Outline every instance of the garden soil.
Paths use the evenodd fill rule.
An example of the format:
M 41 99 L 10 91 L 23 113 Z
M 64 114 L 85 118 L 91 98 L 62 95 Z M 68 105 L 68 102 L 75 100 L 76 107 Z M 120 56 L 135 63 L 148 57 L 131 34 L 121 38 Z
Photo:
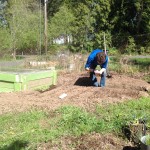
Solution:
M 11 112 L 18 112 L 25 111 L 32 108 L 39 108 L 43 109 L 54 110 L 62 106 L 70 105 L 75 106 L 81 107 L 92 113 L 97 105 L 108 105 L 112 103 L 118 103 L 131 100 L 135 100 L 141 97 L 150 97 L 149 93 L 150 89 L 150 84 L 140 78 L 140 76 L 130 76 L 113 72 L 111 72 L 112 76 L 111 78 L 107 78 L 106 83 L 106 88 L 97 87 L 93 87 L 89 79 L 89 74 L 85 72 L 75 73 L 71 73 L 59 72 L 58 76 L 57 85 L 53 87 L 46 91 L 32 91 L 5 93 L 0 93 L 0 114 L 3 114 Z M 71 137 L 62 137 L 57 145 L 50 143 L 41 143 L 38 148 L 40 150 L 56 149 L 55 150 L 62 148 L 63 150 L 67 150 L 71 149 L 69 145 L 76 144 L 76 147 L 72 149 L 80 150 L 128 150 L 132 150 L 136 149 L 130 143 L 123 140 L 113 135 L 103 135 L 96 133 L 92 133 L 88 135 L 84 135 L 79 138 Z M 65 94 L 65 98 L 60 98 L 61 94 Z

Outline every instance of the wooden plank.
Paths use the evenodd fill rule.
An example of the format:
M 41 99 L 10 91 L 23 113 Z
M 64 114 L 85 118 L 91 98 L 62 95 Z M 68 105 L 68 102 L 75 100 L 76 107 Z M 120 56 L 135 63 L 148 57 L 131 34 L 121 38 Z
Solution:
M 22 86 L 21 83 L 19 83 L 15 82 L 14 85 L 14 91 L 21 91 L 22 90 Z
M 1 87 L 0 92 L 14 92 L 14 89 L 2 88 Z
M 12 82 L 8 82 L 0 81 L 0 92 L 7 92 L 14 91 L 14 83 Z
M 55 72 L 53 70 L 52 71 L 45 71 L 45 72 L 43 71 L 43 72 L 31 73 L 31 74 L 27 74 L 22 76 L 23 79 L 23 76 L 26 76 L 26 81 L 31 81 L 31 80 L 38 80 L 38 79 L 42 79 L 42 78 L 49 78 L 49 77 L 53 77 L 54 73 L 53 72 Z M 24 78 L 25 78 L 25 77 Z
M 47 86 L 53 85 L 52 84 L 52 79 L 50 78 L 42 78 L 44 79 L 33 80 L 28 82 L 27 84 L 27 88 L 30 89 L 34 89 L 38 87 Z
M 6 73 L 2 72 L 4 73 L 0 72 L 0 80 L 3 81 L 15 82 L 16 80 L 16 74 L 12 74 Z
M 49 87 L 52 85 L 56 85 L 57 75 L 57 74 L 56 70 L 48 70 L 44 71 L 35 72 L 19 73 L 12 73 L 11 75 L 11 72 L 5 73 L 7 72 L 0 72 L 0 92 L 18 91 L 26 90 L 31 89 L 37 89 L 37 88 L 46 86 Z
M 56 85 L 57 83 L 57 73 L 55 69 L 53 72 L 53 83 L 51 84 Z
M 11 82 L 0 81 L 0 88 L 14 88 L 14 84 L 15 83 Z

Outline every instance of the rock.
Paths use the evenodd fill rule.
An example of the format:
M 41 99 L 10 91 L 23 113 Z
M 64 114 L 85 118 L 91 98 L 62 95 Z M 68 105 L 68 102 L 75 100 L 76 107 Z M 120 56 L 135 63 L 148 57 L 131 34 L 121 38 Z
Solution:
M 146 88 L 145 86 L 145 90 L 148 92 L 150 92 L 150 86 L 147 86 Z

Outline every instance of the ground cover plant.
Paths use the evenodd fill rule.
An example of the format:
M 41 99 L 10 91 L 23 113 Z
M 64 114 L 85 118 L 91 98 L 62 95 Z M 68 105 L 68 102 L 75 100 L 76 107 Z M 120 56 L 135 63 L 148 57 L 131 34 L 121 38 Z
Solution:
M 11 149 L 19 150 L 22 149 L 36 149 L 39 144 L 43 142 L 47 142 L 49 141 L 57 143 L 62 136 L 71 136 L 80 137 L 80 136 L 95 132 L 96 133 L 112 133 L 123 137 L 123 134 L 121 130 L 123 126 L 128 124 L 131 121 L 135 121 L 136 119 L 145 118 L 148 130 L 150 129 L 150 113 L 149 111 L 150 107 L 150 103 L 149 98 L 142 98 L 138 100 L 132 100 L 127 102 L 102 106 L 97 106 L 94 112 L 89 112 L 84 109 L 77 107 L 71 106 L 67 106 L 61 107 L 53 111 L 48 111 L 37 109 L 24 112 L 20 113 L 12 113 L 4 114 L 0 116 L 0 123 L 1 121 L 0 128 L 0 149 L 4 150 Z M 77 147 L 74 144 L 73 147 Z

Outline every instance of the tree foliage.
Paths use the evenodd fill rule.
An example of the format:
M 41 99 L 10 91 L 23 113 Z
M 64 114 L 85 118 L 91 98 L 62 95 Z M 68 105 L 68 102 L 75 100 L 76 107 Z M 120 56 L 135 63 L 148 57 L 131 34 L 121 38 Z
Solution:
M 0 56 L 6 55 L 5 54 L 8 52 L 10 51 L 8 51 L 10 47 L 10 43 L 11 39 L 10 37 L 11 37 L 9 32 L 7 28 L 4 28 L 0 27 L 0 35 L 3 35 L 1 36 L 0 37 L 0 49 L 1 47 Z
M 67 37 L 67 36 L 71 35 L 71 31 L 72 27 L 71 25 L 74 20 L 74 17 L 70 10 L 64 5 L 62 6 L 61 6 L 59 10 L 50 21 L 49 26 L 49 33 L 50 31 L 49 37 L 52 38 L 50 37 L 55 38 L 57 38 L 61 36 Z
M 14 54 L 16 53 L 16 49 L 18 51 L 22 51 L 26 50 L 31 52 L 32 50 L 37 51 L 39 44 L 38 46 L 39 36 L 39 29 L 40 25 L 39 12 L 39 4 L 34 0 L 29 0 L 25 1 L 21 0 L 12 0 L 8 2 L 7 14 L 8 18 L 7 19 L 9 24 L 9 28 L 11 37 L 11 47 Z
M 66 39 L 69 35 L 71 38 L 71 43 L 65 42 L 65 45 L 69 46 L 70 50 L 77 52 L 87 51 L 91 51 L 95 48 L 104 48 L 104 32 L 106 36 L 106 42 L 107 48 L 113 48 L 117 49 L 122 53 L 133 53 L 150 52 L 150 0 L 107 0 L 64 0 L 47 0 L 48 24 L 48 33 L 49 45 L 53 45 L 53 40 L 62 36 Z M 4 15 L 8 25 L 9 26 L 0 28 L 0 34 L 4 37 L 10 37 L 4 40 L 0 37 L 0 43 L 3 43 L 0 49 L 2 51 L 8 49 L 14 52 L 14 54 L 16 50 L 17 52 L 21 51 L 37 53 L 41 43 L 43 46 L 44 40 L 43 34 L 44 28 L 44 0 L 12 0 L 9 1 L 3 12 L 3 17 Z
M 122 51 L 123 53 L 126 48 L 126 47 L 128 44 L 128 40 L 131 36 L 134 40 L 136 45 L 137 45 L 137 49 L 142 46 L 143 46 L 147 47 L 150 42 L 150 18 L 150 1 L 148 0 L 129 0 L 131 1 L 123 0 L 120 1 L 114 0 L 111 6 L 110 19 L 111 17 L 110 22 L 112 23 L 113 27 L 111 31 L 111 32 L 114 37 L 113 44 L 118 47 L 119 47 L 124 50 Z

